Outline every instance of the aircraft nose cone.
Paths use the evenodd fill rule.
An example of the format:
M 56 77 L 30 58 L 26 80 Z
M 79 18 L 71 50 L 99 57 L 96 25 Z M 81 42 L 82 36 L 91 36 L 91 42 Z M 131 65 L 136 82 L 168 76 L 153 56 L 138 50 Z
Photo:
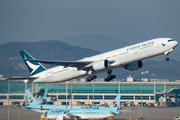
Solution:
M 175 41 L 175 45 L 174 48 L 179 44 L 177 43 L 179 42 Z
M 176 45 L 178 45 L 178 42 L 176 40 Z

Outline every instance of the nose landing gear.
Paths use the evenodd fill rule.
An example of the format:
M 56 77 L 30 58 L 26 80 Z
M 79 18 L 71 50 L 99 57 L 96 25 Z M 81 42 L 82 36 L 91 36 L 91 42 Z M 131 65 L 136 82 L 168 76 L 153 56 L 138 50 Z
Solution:
M 168 55 L 167 53 L 166 56 L 165 61 L 169 61 L 169 58 L 167 57 Z
M 165 61 L 169 61 L 168 55 L 170 54 L 173 49 L 172 47 L 171 49 L 170 49 L 164 53 L 166 56 Z
M 165 61 L 169 61 L 169 58 L 167 57 L 166 56 Z

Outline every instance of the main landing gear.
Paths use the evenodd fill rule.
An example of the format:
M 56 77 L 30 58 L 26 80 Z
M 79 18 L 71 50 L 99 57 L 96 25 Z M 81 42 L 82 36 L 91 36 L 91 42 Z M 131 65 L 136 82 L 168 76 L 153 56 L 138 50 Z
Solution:
M 112 70 L 108 70 L 110 71 L 107 71 L 108 77 L 104 79 L 106 81 L 104 82 L 109 82 L 111 80 L 115 79 L 117 77 L 114 75 L 110 75 L 112 74 Z M 89 75 L 88 79 L 87 77 L 85 81 L 87 82 L 91 82 L 93 80 L 97 78 L 97 76 L 95 75 Z
M 112 74 L 112 70 L 108 70 L 110 71 L 107 71 L 108 77 L 104 79 L 106 81 L 104 82 L 109 82 L 111 80 L 115 79 L 117 77 L 114 75 L 110 75 Z
M 90 75 L 87 79 L 86 77 L 86 82 L 91 82 L 91 80 L 93 80 L 97 78 L 97 76 L 95 75 Z

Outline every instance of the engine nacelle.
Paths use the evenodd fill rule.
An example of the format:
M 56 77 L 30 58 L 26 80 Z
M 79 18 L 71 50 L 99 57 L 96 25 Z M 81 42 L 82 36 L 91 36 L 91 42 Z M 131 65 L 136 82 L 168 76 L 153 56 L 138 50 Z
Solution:
M 142 61 L 135 61 L 137 62 L 130 63 L 126 65 L 125 64 L 125 69 L 129 70 L 130 71 L 136 70 L 142 68 L 143 64 Z
M 66 117 L 62 116 L 56 116 L 55 119 L 58 120 L 62 120 Z
M 107 69 L 105 68 L 109 67 L 109 63 L 108 60 L 100 60 L 95 62 L 94 62 L 92 67 L 94 67 L 92 68 L 96 71 Z

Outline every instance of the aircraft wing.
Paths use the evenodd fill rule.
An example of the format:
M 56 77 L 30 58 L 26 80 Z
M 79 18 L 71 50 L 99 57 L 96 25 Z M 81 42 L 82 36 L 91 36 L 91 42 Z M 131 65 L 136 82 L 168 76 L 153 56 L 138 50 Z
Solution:
M 27 61 L 38 62 L 46 64 L 54 65 L 58 65 L 66 67 L 77 67 L 79 69 L 85 69 L 91 67 L 92 67 L 92 66 L 95 61 L 51 61 L 43 60 L 39 60 L 25 59 Z M 110 64 L 114 62 L 113 60 L 108 62 L 110 63 Z
M 82 66 L 85 66 L 95 61 L 52 61 L 42 60 L 38 60 L 24 59 L 27 61 L 38 62 L 46 64 L 54 65 L 58 65 L 68 67 L 78 67 L 78 68 Z

